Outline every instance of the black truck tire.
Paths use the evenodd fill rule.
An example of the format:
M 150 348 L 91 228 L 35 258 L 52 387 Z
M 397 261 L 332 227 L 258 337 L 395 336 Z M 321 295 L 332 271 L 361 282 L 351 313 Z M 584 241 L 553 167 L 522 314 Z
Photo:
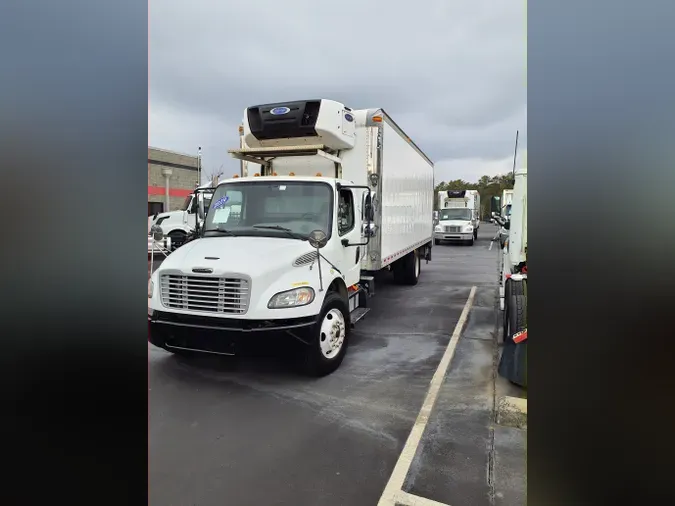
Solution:
M 505 282 L 504 293 L 503 327 L 502 342 L 505 342 L 508 337 L 508 324 L 511 296 L 524 295 L 524 286 L 522 281 L 514 281 L 507 278 Z
M 414 286 L 418 283 L 421 270 L 421 260 L 419 250 L 416 249 L 411 252 L 396 262 L 393 267 L 394 278 L 396 283 L 410 286 Z
M 326 296 L 318 320 L 310 330 L 308 344 L 304 346 L 303 367 L 306 374 L 316 377 L 325 376 L 335 371 L 341 364 L 347 351 L 350 327 L 348 305 L 341 294 L 335 291 L 329 291 Z M 335 343 L 341 342 L 330 350 L 331 341 Z
M 173 250 L 178 248 L 185 243 L 187 239 L 187 235 L 184 231 L 180 230 L 176 230 L 169 232 L 168 236 L 171 240 L 171 249 Z
M 527 364 L 526 360 L 527 352 L 527 340 L 520 343 L 514 343 L 512 339 L 514 334 L 527 328 L 527 301 L 525 295 L 512 295 L 509 304 L 511 308 L 509 315 L 508 331 L 509 337 L 508 336 L 509 345 L 504 347 L 503 355 L 508 353 L 507 362 L 509 362 L 508 373 L 505 377 L 513 383 L 524 388 L 527 388 Z

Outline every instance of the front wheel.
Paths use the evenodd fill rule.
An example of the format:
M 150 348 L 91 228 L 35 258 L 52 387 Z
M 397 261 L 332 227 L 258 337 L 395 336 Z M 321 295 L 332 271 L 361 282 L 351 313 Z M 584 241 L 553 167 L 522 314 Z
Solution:
M 478 228 L 474 229 L 473 234 L 474 239 L 477 240 L 478 238 L 478 229 L 476 229 Z
M 340 294 L 336 292 L 329 292 L 326 296 L 317 322 L 312 328 L 309 343 L 305 351 L 304 362 L 304 367 L 307 374 L 318 377 L 327 375 L 335 371 L 340 365 L 344 358 L 348 345 L 349 318 L 348 307 Z
M 187 234 L 183 231 L 177 230 L 169 233 L 168 236 L 171 240 L 171 246 L 172 250 L 177 249 L 185 243 L 187 239 Z
M 439 245 L 441 244 L 441 240 L 437 239 L 434 239 L 434 243 L 435 245 Z

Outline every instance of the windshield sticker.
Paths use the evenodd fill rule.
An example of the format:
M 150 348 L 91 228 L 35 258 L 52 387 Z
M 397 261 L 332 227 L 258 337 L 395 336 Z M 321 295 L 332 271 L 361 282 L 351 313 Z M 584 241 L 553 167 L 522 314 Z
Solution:
M 284 185 L 280 185 L 279 188 L 280 191 L 284 191 L 286 188 L 286 186 Z
M 215 211 L 213 222 L 214 224 L 227 223 L 227 222 L 229 218 L 231 208 L 229 207 L 225 207 L 227 208 L 217 209 Z
M 218 209 L 222 208 L 229 199 L 229 197 L 228 196 L 224 196 L 219 199 L 214 203 L 213 202 L 212 206 L 214 209 Z

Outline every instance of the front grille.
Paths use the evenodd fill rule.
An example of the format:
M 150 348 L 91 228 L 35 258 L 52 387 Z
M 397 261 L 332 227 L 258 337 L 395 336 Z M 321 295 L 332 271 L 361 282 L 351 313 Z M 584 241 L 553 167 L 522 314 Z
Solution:
M 222 277 L 192 276 L 163 274 L 160 282 L 162 303 L 165 307 L 178 309 L 229 314 L 243 314 L 247 312 L 250 292 L 249 282 L 243 279 Z
M 448 233 L 457 233 L 461 232 L 461 227 L 457 226 L 445 226 L 445 232 Z

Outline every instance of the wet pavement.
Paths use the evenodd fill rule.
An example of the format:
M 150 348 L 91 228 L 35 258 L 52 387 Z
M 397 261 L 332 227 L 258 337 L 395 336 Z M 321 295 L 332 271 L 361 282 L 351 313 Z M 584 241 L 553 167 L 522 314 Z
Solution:
M 341 367 L 330 376 L 316 380 L 300 375 L 284 348 L 268 346 L 244 357 L 210 357 L 182 359 L 149 344 L 149 380 L 150 502 L 153 506 L 218 505 L 376 505 L 403 448 L 472 286 L 477 286 L 473 307 L 403 488 L 408 493 L 448 504 L 524 504 L 525 471 L 524 454 L 526 432 L 493 425 L 495 395 L 520 395 L 518 390 L 493 375 L 497 351 L 494 335 L 497 319 L 497 251 L 488 247 L 496 227 L 482 223 L 478 240 L 473 247 L 447 244 L 433 247 L 433 261 L 423 265 L 420 281 L 416 287 L 396 287 L 388 274 L 378 277 L 371 312 L 354 328 L 348 353 Z

